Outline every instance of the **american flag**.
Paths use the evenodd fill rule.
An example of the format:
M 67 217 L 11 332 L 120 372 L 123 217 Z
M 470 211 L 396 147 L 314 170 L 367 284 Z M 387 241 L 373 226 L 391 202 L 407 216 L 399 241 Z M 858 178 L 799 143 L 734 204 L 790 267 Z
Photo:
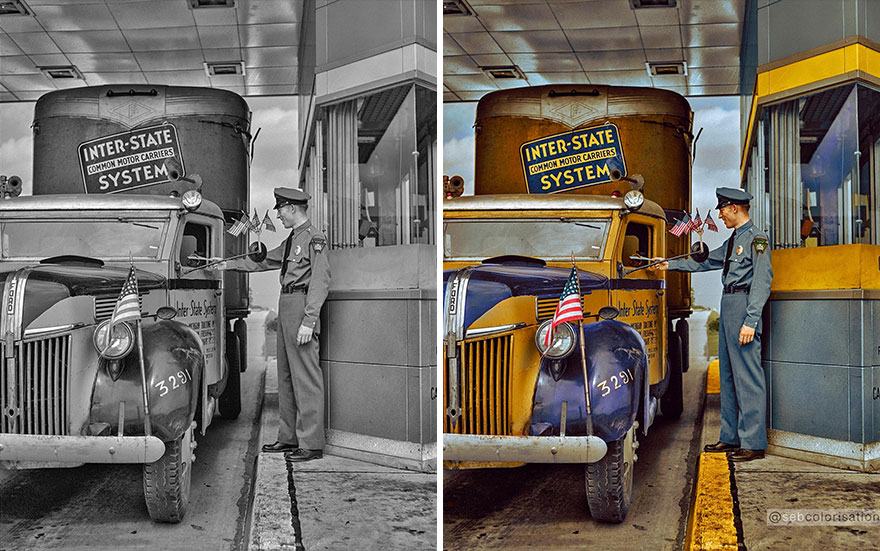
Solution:
M 245 212 L 239 220 L 238 220 L 229 228 L 228 233 L 234 236 L 238 236 L 244 232 L 250 229 L 250 220 Z
M 670 232 L 679 237 L 682 235 L 690 232 L 692 228 L 692 222 L 688 214 L 686 212 L 683 219 L 679 221 L 676 225 Z
M 673 227 L 668 231 L 674 235 L 679 236 L 680 236 L 680 232 L 682 225 L 682 224 L 681 220 L 676 220 L 676 222 Z
M 123 286 L 110 321 L 108 333 L 108 338 L 112 333 L 112 328 L 117 324 L 126 321 L 139 320 L 141 316 L 137 283 L 134 266 L 131 266 L 127 279 Z
M 706 224 L 706 228 L 712 231 L 717 232 L 718 228 L 714 220 L 713 220 L 711 216 L 711 212 L 710 212 L 707 217 L 705 224 Z
M 251 229 L 252 231 L 259 232 L 261 231 L 261 220 L 255 207 L 254 216 L 250 223 Z
M 569 321 L 575 321 L 583 319 L 583 312 L 578 291 L 578 277 L 577 268 L 573 266 L 569 277 L 564 287 L 563 291 L 552 320 L 550 329 L 547 332 L 544 339 L 544 344 L 548 349 L 553 341 L 553 336 L 555 328 L 561 323 Z
M 268 209 L 262 221 L 262 227 L 270 231 L 275 232 L 276 228 L 270 218 L 268 214 Z
M 703 222 L 700 216 L 698 209 L 697 208 L 695 217 L 693 220 L 692 225 L 693 229 L 698 229 L 702 226 Z

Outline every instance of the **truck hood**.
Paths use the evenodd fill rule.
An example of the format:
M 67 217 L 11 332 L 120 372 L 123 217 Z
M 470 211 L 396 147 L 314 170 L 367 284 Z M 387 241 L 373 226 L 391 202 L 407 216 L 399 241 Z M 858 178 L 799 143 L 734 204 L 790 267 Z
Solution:
M 535 296 L 539 298 L 559 298 L 571 271 L 570 269 L 541 266 L 533 262 L 503 261 L 497 264 L 488 262 L 477 266 L 456 270 L 443 271 L 443 289 L 445 298 L 447 284 L 458 272 L 465 271 L 471 272 L 464 297 L 465 316 L 464 327 L 467 328 L 495 305 L 508 298 L 519 296 Z M 581 292 L 585 293 L 598 289 L 605 289 L 609 287 L 609 280 L 604 276 L 579 270 Z
M 124 268 L 88 266 L 72 266 L 57 264 L 45 264 L 14 270 L 0 270 L 0 279 L 4 282 L 26 275 L 22 315 L 22 327 L 26 327 L 41 314 L 56 303 L 71 296 L 90 295 L 118 295 L 127 279 L 128 270 Z M 163 288 L 165 284 L 165 278 L 145 271 L 136 270 L 139 291 Z M 4 297 L 3 301 L 14 300 L 14 296 Z

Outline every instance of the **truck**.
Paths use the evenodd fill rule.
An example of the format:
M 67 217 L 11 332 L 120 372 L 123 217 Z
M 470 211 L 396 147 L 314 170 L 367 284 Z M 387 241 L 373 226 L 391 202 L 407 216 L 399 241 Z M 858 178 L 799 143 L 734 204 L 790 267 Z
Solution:
M 240 413 L 241 372 L 246 369 L 246 321 L 249 311 L 247 274 L 203 270 L 211 258 L 248 254 L 247 234 L 234 236 L 226 230 L 249 212 L 250 110 L 240 95 L 218 89 L 137 84 L 74 88 L 47 93 L 36 102 L 34 114 L 33 196 L 21 196 L 21 178 L 5 178 L 0 190 L 0 278 L 3 282 L 3 306 L 0 315 L 0 468 L 13 469 L 76 466 L 86 463 L 141 463 L 145 501 L 151 518 L 160 522 L 181 522 L 188 506 L 197 437 L 205 434 L 216 414 L 234 420 Z M 132 296 L 135 283 L 140 319 L 112 323 L 124 287 Z
M 633 465 L 637 459 L 638 435 L 646 436 L 658 413 L 675 420 L 683 413 L 682 375 L 687 369 L 687 317 L 692 313 L 689 274 L 647 270 L 649 259 L 690 253 L 689 240 L 666 231 L 690 209 L 693 113 L 684 97 L 662 89 L 577 84 L 515 88 L 489 93 L 480 100 L 476 109 L 474 195 L 461 195 L 463 178 L 451 176 L 443 209 L 444 467 L 452 469 L 517 467 L 526 463 L 584 463 L 586 501 L 593 520 L 617 523 L 624 521 L 632 501 Z M 564 288 L 570 279 L 577 282 L 584 322 L 562 322 L 547 336 Z

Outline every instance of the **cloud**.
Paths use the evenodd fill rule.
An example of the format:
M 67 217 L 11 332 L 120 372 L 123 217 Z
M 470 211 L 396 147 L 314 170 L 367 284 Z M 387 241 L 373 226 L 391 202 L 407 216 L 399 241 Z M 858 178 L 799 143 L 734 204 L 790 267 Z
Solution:
M 471 103 L 461 103 L 443 104 L 444 140 L 473 136 L 473 128 L 477 103 L 473 102 Z
M 473 194 L 474 184 L 474 137 L 472 133 L 470 136 L 451 140 L 444 142 L 443 149 L 443 157 L 444 175 L 448 176 L 459 175 L 463 177 L 465 181 L 465 194 Z

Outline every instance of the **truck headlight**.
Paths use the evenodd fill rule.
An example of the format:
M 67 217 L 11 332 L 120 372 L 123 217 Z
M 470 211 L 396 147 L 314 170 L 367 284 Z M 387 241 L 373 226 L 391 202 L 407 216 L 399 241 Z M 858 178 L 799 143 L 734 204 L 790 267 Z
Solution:
M 112 334 L 108 340 L 108 333 L 110 324 L 110 320 L 106 320 L 98 325 L 93 336 L 93 343 L 96 349 L 101 356 L 107 359 L 114 360 L 123 358 L 129 354 L 133 349 L 135 340 L 133 331 L 127 323 L 118 323 L 113 326 Z
M 575 331 L 571 324 L 564 322 L 558 325 L 555 330 L 552 345 L 547 349 L 544 345 L 544 341 L 547 333 L 550 329 L 552 320 L 548 320 L 540 325 L 536 333 L 536 345 L 539 351 L 544 355 L 553 359 L 561 359 L 566 357 L 573 351 L 575 344 Z

